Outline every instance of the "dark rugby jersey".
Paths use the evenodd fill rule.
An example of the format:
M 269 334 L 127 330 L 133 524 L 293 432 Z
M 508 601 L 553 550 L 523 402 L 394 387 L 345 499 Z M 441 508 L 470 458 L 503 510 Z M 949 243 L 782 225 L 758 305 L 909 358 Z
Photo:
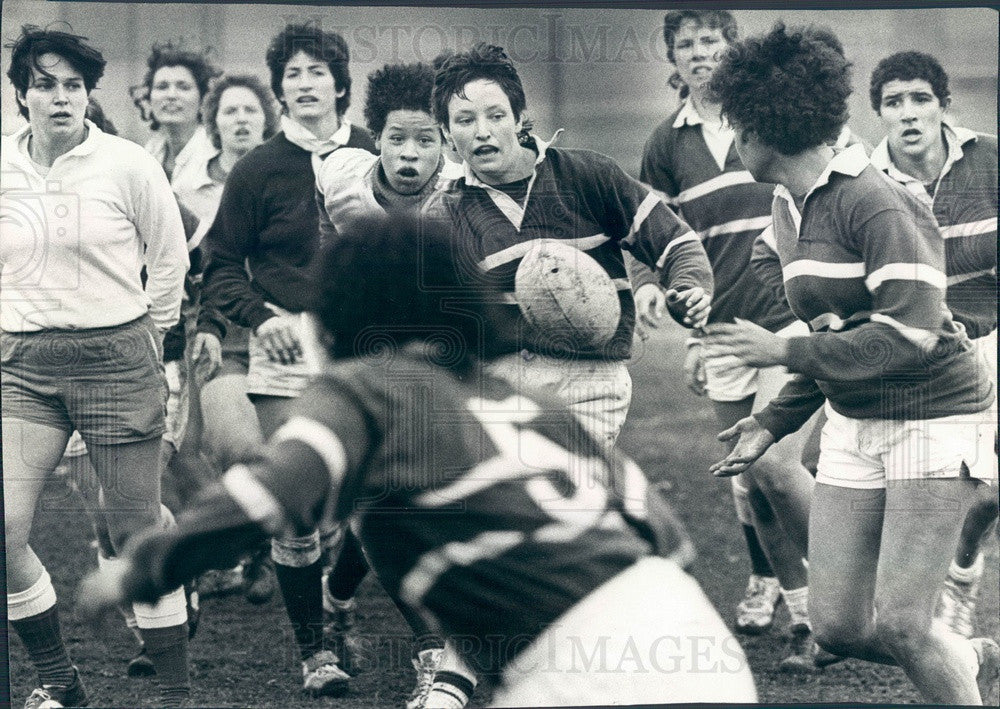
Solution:
M 203 278 L 203 303 L 218 309 L 227 317 L 241 326 L 253 329 L 275 315 L 264 303 L 272 303 L 292 312 L 302 312 L 308 305 L 312 294 L 309 267 L 319 244 L 318 212 L 315 201 L 315 179 L 310 152 L 290 142 L 281 131 L 238 160 L 227 178 L 216 217 L 205 238 L 208 259 Z M 367 130 L 352 125 L 345 146 L 376 152 L 374 143 Z
M 919 200 L 871 165 L 860 145 L 839 152 L 807 195 L 801 213 L 784 187 L 775 188 L 773 219 L 774 246 L 780 259 L 787 299 L 795 315 L 808 323 L 814 334 L 789 339 L 788 369 L 798 375 L 767 408 L 755 416 L 778 438 L 800 427 L 826 398 L 837 412 L 852 418 L 925 419 L 981 411 L 995 398 L 989 379 L 977 376 L 978 359 L 963 329 L 955 324 L 944 302 L 946 282 L 943 244 L 932 214 Z
M 723 170 L 719 168 L 707 145 L 699 126 L 681 116 L 683 106 L 657 127 L 645 145 L 639 180 L 666 194 L 669 203 L 699 235 L 712 266 L 715 286 L 709 322 L 731 322 L 737 317 L 749 320 L 775 332 L 796 320 L 783 299 L 764 285 L 749 266 L 752 246 L 755 238 L 771 221 L 771 205 L 774 185 L 756 182 L 743 166 L 734 146 L 730 145 Z
M 696 232 L 678 218 L 653 191 L 628 176 L 612 159 L 591 151 L 553 148 L 538 140 L 539 156 L 523 207 L 501 190 L 488 186 L 466 170 L 466 175 L 433 199 L 424 210 L 433 214 L 446 213 L 455 226 L 457 240 L 469 251 L 466 258 L 493 276 L 527 331 L 532 330 L 519 311 L 514 295 L 515 274 L 522 258 L 539 239 L 559 239 L 591 255 L 606 271 L 618 289 L 621 312 L 618 328 L 610 343 L 597 351 L 576 351 L 575 355 L 608 359 L 625 359 L 630 356 L 635 319 L 635 304 L 622 249 L 630 251 L 635 258 L 656 272 L 665 287 L 683 289 L 699 286 L 712 292 L 712 270 Z
M 998 144 L 995 136 L 980 135 L 966 129 L 945 124 L 943 128 L 948 157 L 932 195 L 928 193 L 921 181 L 903 172 L 892 164 L 886 139 L 872 153 L 872 163 L 902 185 L 924 203 L 932 208 L 944 240 L 948 288 L 946 301 L 956 320 L 964 325 L 972 339 L 986 336 L 997 327 L 997 228 Z
M 545 628 L 583 597 L 651 551 L 650 546 L 621 513 L 619 500 L 594 480 L 607 480 L 609 465 L 632 465 L 618 457 L 611 463 L 570 413 L 558 405 L 518 394 L 508 383 L 479 374 L 465 383 L 449 371 L 428 363 L 424 354 L 405 349 L 391 357 L 362 359 L 335 365 L 301 394 L 289 423 L 276 434 L 278 456 L 288 460 L 289 472 L 273 471 L 279 480 L 309 467 L 328 471 L 334 482 L 326 514 L 351 521 L 383 586 L 421 615 L 431 628 L 450 636 L 482 640 L 471 652 L 482 671 L 496 672 Z

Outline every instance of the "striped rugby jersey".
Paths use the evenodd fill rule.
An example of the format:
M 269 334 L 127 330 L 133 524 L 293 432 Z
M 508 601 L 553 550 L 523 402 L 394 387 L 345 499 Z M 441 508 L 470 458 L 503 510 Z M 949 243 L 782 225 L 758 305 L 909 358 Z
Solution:
M 796 320 L 783 299 L 764 286 L 749 265 L 753 242 L 759 233 L 770 224 L 773 185 L 756 182 L 743 166 L 734 146 L 730 144 L 723 169 L 715 160 L 702 133 L 702 121 L 688 100 L 673 114 L 656 128 L 645 145 L 639 179 L 665 195 L 668 202 L 700 236 L 713 270 L 715 288 L 709 322 L 731 322 L 738 317 L 754 322 L 772 331 L 779 330 Z
M 800 427 L 821 404 L 824 396 L 838 413 L 853 418 L 924 419 L 981 411 L 995 398 L 991 381 L 977 376 L 977 357 L 962 327 L 954 323 L 945 303 L 944 247 L 932 214 L 920 201 L 873 166 L 859 144 L 836 154 L 805 198 L 801 213 L 785 186 L 775 187 L 772 213 L 774 246 L 780 259 L 787 299 L 795 315 L 808 323 L 814 334 L 789 339 L 788 369 L 799 375 L 756 418 L 778 438 Z
M 324 514 L 339 520 L 350 520 L 384 589 L 419 614 L 433 631 L 461 639 L 482 672 L 497 672 L 551 623 L 593 590 L 652 551 L 642 532 L 626 518 L 620 498 L 604 488 L 612 465 L 635 465 L 621 457 L 605 458 L 601 447 L 563 406 L 517 392 L 507 383 L 482 374 L 460 377 L 428 362 L 423 350 L 410 346 L 387 358 L 372 357 L 333 364 L 295 403 L 291 421 L 276 433 L 274 459 L 287 461 L 287 472 L 275 466 L 269 474 L 282 480 L 305 471 L 312 480 L 323 471 L 334 479 Z
M 964 325 L 971 338 L 975 339 L 987 335 L 997 327 L 997 227 L 998 145 L 996 136 L 982 135 L 960 127 L 953 127 L 945 123 L 943 129 L 948 158 L 931 195 L 921 181 L 899 170 L 891 161 L 886 138 L 872 152 L 872 163 L 902 185 L 925 204 L 932 208 L 945 244 L 946 272 L 948 282 L 947 303 L 957 321 Z
M 626 174 L 612 159 L 591 151 L 555 148 L 536 138 L 538 156 L 523 207 L 502 191 L 479 180 L 466 165 L 464 177 L 436 196 L 438 202 L 425 207 L 427 213 L 446 213 L 455 226 L 457 239 L 469 252 L 466 258 L 493 276 L 525 329 L 545 345 L 545 333 L 536 333 L 520 313 L 514 295 L 514 278 L 521 259 L 539 239 L 559 239 L 589 254 L 606 270 L 618 289 L 621 308 L 619 327 L 610 342 L 599 351 L 573 351 L 576 356 L 617 360 L 630 357 L 635 319 L 634 300 L 622 249 L 629 250 L 634 257 L 656 272 L 665 287 L 683 289 L 699 286 L 711 293 L 713 280 L 710 265 L 696 233 L 670 210 L 655 193 Z M 564 344 L 552 342 L 552 352 L 564 350 Z

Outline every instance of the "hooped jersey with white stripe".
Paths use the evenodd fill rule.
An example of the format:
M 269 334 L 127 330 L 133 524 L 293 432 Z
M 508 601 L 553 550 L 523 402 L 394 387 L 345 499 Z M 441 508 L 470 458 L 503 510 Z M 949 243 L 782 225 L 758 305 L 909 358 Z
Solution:
M 513 298 L 515 274 L 522 258 L 539 239 L 559 239 L 589 254 L 604 268 L 617 287 L 621 308 L 620 322 L 611 342 L 597 351 L 575 351 L 574 355 L 607 359 L 627 359 L 631 353 L 635 316 L 633 293 L 622 249 L 656 272 L 663 286 L 680 290 L 698 286 L 712 291 L 712 270 L 697 234 L 671 211 L 653 191 L 627 175 L 611 158 L 586 150 L 553 148 L 543 144 L 524 204 L 517 204 L 509 195 L 467 175 L 440 196 L 441 205 L 434 208 L 446 211 L 455 225 L 458 243 L 468 252 L 462 257 L 492 275 L 526 329 L 532 331 Z
M 996 137 L 945 124 L 943 128 L 948 155 L 942 174 L 929 193 L 921 181 L 901 171 L 891 162 L 887 139 L 877 146 L 872 155 L 872 163 L 932 208 L 945 244 L 946 272 L 948 285 L 947 302 L 957 321 L 962 323 L 973 340 L 987 335 L 997 328 L 997 288 L 998 146 Z
M 383 587 L 422 616 L 432 629 L 461 639 L 484 672 L 496 671 L 580 599 L 651 551 L 650 545 L 625 516 L 621 500 L 605 487 L 612 465 L 635 465 L 621 457 L 610 461 L 569 412 L 560 405 L 517 393 L 509 384 L 485 375 L 468 375 L 465 382 L 445 368 L 429 364 L 424 354 L 405 349 L 388 356 L 359 359 L 332 367 L 296 400 L 294 417 L 275 435 L 282 445 L 305 445 L 316 454 L 303 458 L 326 468 L 334 480 L 326 514 L 351 522 Z
M 991 381 L 977 375 L 978 359 L 963 328 L 955 323 L 944 302 L 946 286 L 944 246 L 932 214 L 919 200 L 872 165 L 860 145 L 838 152 L 804 199 L 801 210 L 786 188 L 776 187 L 773 206 L 773 240 L 780 261 L 788 301 L 795 315 L 810 324 L 813 335 L 788 339 L 788 370 L 801 374 L 756 418 L 779 437 L 797 429 L 826 398 L 837 412 L 852 418 L 925 419 L 984 410 L 995 398 Z
M 678 120 L 680 108 L 656 128 L 645 145 L 639 179 L 665 195 L 669 203 L 700 236 L 713 270 L 715 289 L 709 322 L 731 322 L 736 318 L 746 319 L 776 332 L 796 320 L 783 298 L 764 285 L 749 266 L 752 246 L 757 235 L 771 223 L 771 204 L 774 185 L 756 182 L 742 164 L 734 146 L 730 145 L 724 165 L 721 169 L 709 149 L 700 126 Z

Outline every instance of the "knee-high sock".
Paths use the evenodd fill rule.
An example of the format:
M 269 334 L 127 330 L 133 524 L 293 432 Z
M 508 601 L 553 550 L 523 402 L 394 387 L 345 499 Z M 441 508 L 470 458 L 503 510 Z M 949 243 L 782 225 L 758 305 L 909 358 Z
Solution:
M 275 538 L 272 542 L 272 558 L 275 563 L 275 571 L 286 609 L 303 660 L 307 659 L 323 649 L 322 566 L 318 532 L 306 536 L 290 538 Z
M 41 684 L 67 686 L 73 679 L 73 669 L 61 636 L 55 592 L 48 572 L 43 570 L 42 575 L 37 582 L 24 591 L 7 595 L 8 613 L 10 622 L 26 647 L 30 658 L 38 673 Z
M 327 582 L 328 589 L 334 598 L 341 600 L 347 600 L 354 596 L 359 586 L 369 571 L 369 565 L 364 555 L 359 541 L 349 528 L 345 532 L 344 541 L 334 567 L 328 577 Z

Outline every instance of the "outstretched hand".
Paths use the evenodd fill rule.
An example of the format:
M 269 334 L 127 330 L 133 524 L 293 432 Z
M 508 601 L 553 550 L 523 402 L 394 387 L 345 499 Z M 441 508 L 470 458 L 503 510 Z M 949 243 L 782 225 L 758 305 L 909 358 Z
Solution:
M 706 354 L 715 357 L 730 355 L 737 357 L 749 366 L 761 368 L 788 364 L 788 340 L 771 332 L 764 328 L 751 322 L 737 318 L 734 323 L 716 323 L 705 328 L 705 332 L 700 339 L 706 350 Z
M 750 416 L 740 420 L 734 426 L 719 433 L 717 437 L 720 441 L 728 441 L 738 437 L 734 448 L 724 459 L 713 464 L 708 470 L 716 477 L 728 477 L 737 475 L 743 472 L 766 452 L 769 447 L 774 443 L 774 436 L 758 422 L 756 418 Z

